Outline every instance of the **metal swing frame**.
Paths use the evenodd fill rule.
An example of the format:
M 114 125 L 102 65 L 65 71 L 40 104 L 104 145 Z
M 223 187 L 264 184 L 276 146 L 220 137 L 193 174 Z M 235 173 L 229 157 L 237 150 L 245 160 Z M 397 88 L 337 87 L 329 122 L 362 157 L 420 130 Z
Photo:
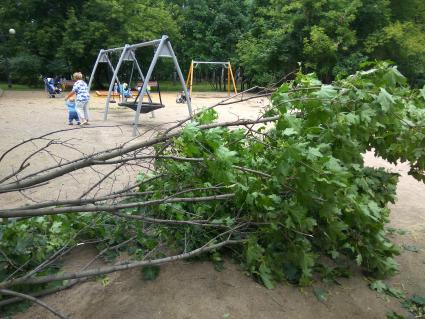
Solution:
M 237 88 L 233 74 L 233 73 L 230 61 L 221 62 L 215 61 L 198 61 L 192 60 L 191 63 L 186 81 L 186 86 L 189 86 L 190 98 L 192 95 L 193 82 L 194 74 L 194 69 L 200 64 L 205 64 L 222 65 L 223 68 L 227 68 L 227 83 L 228 95 L 230 98 L 230 89 L 231 81 L 232 81 L 234 93 L 237 94 Z
M 151 97 L 147 89 L 149 81 L 159 58 L 170 58 L 172 59 L 183 89 L 186 95 L 189 96 L 185 81 L 175 54 L 168 36 L 164 35 L 160 39 L 134 44 L 127 44 L 123 47 L 101 50 L 99 53 L 92 71 L 88 86 L 89 91 L 98 65 L 100 63 L 106 62 L 114 72 L 109 86 L 108 95 L 106 101 L 104 116 L 104 120 L 107 120 L 109 109 L 109 105 L 114 85 L 116 80 L 118 81 L 118 73 L 124 61 L 134 61 L 143 83 L 139 98 L 137 102 L 137 107 L 134 119 L 133 130 L 133 136 L 137 136 L 137 127 L 139 123 L 139 119 L 145 95 L 148 96 L 149 103 L 152 103 Z M 134 50 L 143 47 L 156 47 L 155 52 L 150 64 L 150 65 L 145 77 L 136 58 Z M 114 68 L 107 55 L 109 52 L 121 52 L 120 57 L 115 68 Z M 192 115 L 191 102 L 189 98 L 186 103 L 187 105 L 189 115 Z M 154 116 L 153 110 L 151 111 L 153 118 Z

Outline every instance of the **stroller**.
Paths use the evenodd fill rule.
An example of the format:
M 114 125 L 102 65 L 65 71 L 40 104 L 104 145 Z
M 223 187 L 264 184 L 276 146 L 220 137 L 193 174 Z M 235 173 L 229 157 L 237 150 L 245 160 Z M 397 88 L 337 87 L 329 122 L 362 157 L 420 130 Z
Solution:
M 176 103 L 185 103 L 187 102 L 187 98 L 183 90 L 181 93 L 180 91 L 177 95 L 176 99 Z
M 55 83 L 55 80 L 52 78 L 47 77 L 43 79 L 45 85 L 45 89 L 47 93 L 50 98 L 55 98 L 58 94 L 58 96 L 62 96 L 62 89 L 58 87 L 58 84 L 61 84 L 59 83 Z

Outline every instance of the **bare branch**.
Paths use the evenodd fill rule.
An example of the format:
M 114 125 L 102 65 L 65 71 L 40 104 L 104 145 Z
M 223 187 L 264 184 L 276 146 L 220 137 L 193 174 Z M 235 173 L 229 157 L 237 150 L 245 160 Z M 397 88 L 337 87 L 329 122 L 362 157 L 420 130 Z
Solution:
M 179 161 L 186 161 L 201 162 L 205 159 L 201 158 L 192 158 L 182 157 L 167 155 L 145 155 L 141 156 L 135 156 L 131 157 L 121 158 L 115 160 L 103 161 L 94 161 L 94 165 L 106 165 L 115 164 L 132 161 L 136 160 L 155 159 L 155 160 L 160 159 L 167 159 Z
M 67 319 L 67 317 L 66 317 L 54 309 L 50 306 L 38 299 L 32 296 L 21 293 L 6 289 L 0 289 L 0 293 L 11 296 L 19 297 L 19 298 L 28 300 L 33 302 L 37 304 L 46 309 L 58 317 L 62 319 Z
M 153 218 L 139 215 L 131 215 L 123 213 L 115 212 L 113 214 L 120 217 L 128 219 L 133 219 L 140 220 L 144 221 L 148 223 L 164 224 L 179 225 L 193 225 L 206 227 L 221 228 L 230 228 L 229 226 L 222 224 L 217 224 L 211 223 L 206 220 L 187 220 L 189 221 L 181 220 L 170 220 Z
M 207 245 L 191 251 L 187 253 L 156 259 L 143 261 L 137 261 L 115 266 L 107 266 L 89 270 L 71 273 L 63 273 L 25 279 L 20 278 L 0 283 L 0 288 L 9 287 L 21 284 L 38 284 L 56 281 L 91 277 L 134 268 L 138 268 L 148 266 L 158 265 L 188 258 L 223 247 L 227 245 L 238 244 L 244 242 L 244 240 L 231 240 L 229 239 L 215 244 Z
M 33 177 L 28 178 L 4 185 L 0 185 L 0 193 L 5 193 L 21 189 L 35 186 L 71 172 L 93 165 L 97 161 L 105 161 L 128 153 L 155 145 L 180 135 L 183 131 L 179 131 L 174 133 L 170 133 L 167 135 L 155 138 L 150 140 L 137 143 L 124 147 L 105 151 L 96 155 L 85 157 L 65 165 L 59 165 L 51 170 L 51 172 L 44 174 L 33 174 Z M 204 130 L 212 128 L 221 127 L 240 126 L 242 125 L 264 123 L 278 120 L 281 116 L 273 116 L 275 117 L 264 118 L 256 120 L 241 120 L 217 123 L 202 125 L 198 126 L 199 130 Z
M 80 198 L 84 198 L 86 196 L 93 190 L 102 183 L 110 176 L 115 172 L 125 165 L 125 163 L 120 163 L 110 171 L 102 177 L 99 181 L 94 184 L 80 196 Z
M 31 165 L 28 163 L 24 165 L 21 165 L 19 169 L 17 171 L 13 171 L 13 172 L 6 176 L 1 180 L 0 179 L 0 184 L 1 184 L 6 181 L 15 176 L 16 176 L 25 169 Z
M 4 210 L 0 212 L 0 218 L 25 217 L 30 217 L 46 215 L 52 215 L 68 213 L 85 212 L 114 212 L 118 210 L 132 208 L 139 208 L 167 203 L 190 202 L 199 202 L 221 200 L 225 200 L 236 196 L 232 193 L 226 194 L 198 197 L 168 198 L 133 203 L 110 205 L 97 205 L 75 206 L 53 208 L 31 209 L 26 209 Z
M 271 178 L 272 176 L 272 175 L 262 172 L 248 168 L 239 166 L 233 165 L 234 168 L 239 170 L 242 171 L 251 173 L 267 178 Z
M 111 126 L 111 125 L 104 126 L 100 125 L 101 126 L 90 126 L 74 128 L 64 129 L 53 131 L 42 135 L 37 137 L 32 138 L 22 141 L 22 142 L 15 145 L 9 149 L 4 152 L 0 157 L 0 162 L 4 159 L 6 155 L 21 146 L 28 143 L 32 142 L 36 140 L 40 140 L 45 139 L 45 137 L 58 133 L 82 129 L 86 129 L 105 128 L 117 128 L 121 129 L 119 125 L 115 125 Z

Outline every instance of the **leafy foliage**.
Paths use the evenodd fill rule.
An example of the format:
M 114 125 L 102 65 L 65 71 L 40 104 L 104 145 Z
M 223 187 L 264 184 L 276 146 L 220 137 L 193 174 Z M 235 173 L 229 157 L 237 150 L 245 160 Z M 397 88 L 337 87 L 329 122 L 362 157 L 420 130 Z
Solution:
M 90 233 L 90 220 L 89 216 L 69 214 L 71 215 L 45 216 L 22 220 L 9 220 L 0 222 L 0 281 L 4 280 L 22 266 L 21 271 L 30 270 L 36 267 L 58 250 L 63 247 L 71 246 L 76 243 L 76 233 L 81 232 L 80 238 L 83 238 Z
M 170 202 L 123 210 L 126 214 L 171 221 L 174 225 L 121 219 L 101 212 L 91 219 L 87 214 L 44 217 L 3 221 L 0 225 L 0 248 L 11 261 L 1 259 L 2 279 L 14 272 L 13 264 L 27 264 L 22 271 L 31 269 L 59 248 L 86 239 L 102 239 L 99 248 L 103 249 L 131 240 L 125 245 L 110 251 L 106 256 L 112 259 L 122 250 L 127 250 L 134 259 L 141 259 L 161 245 L 170 251 L 187 252 L 228 237 L 243 242 L 229 251 L 251 275 L 270 289 L 283 280 L 304 285 L 312 283 L 314 271 L 321 271 L 330 278 L 348 273 L 343 268 L 349 261 L 362 267 L 365 272 L 378 277 L 392 274 L 398 269 L 394 259 L 399 250 L 388 238 L 389 203 L 394 203 L 398 175 L 383 169 L 365 166 L 363 154 L 370 151 L 392 163 L 408 161 L 411 167 L 410 174 L 418 180 L 425 181 L 425 152 L 424 147 L 425 101 L 424 90 L 411 90 L 397 68 L 381 62 L 369 70 L 360 72 L 331 84 L 322 84 L 314 74 L 299 73 L 294 81 L 283 84 L 272 96 L 272 105 L 262 116 L 274 116 L 274 122 L 245 129 L 221 127 L 203 129 L 200 125 L 214 122 L 219 117 L 214 109 L 207 109 L 184 127 L 182 133 L 165 144 L 156 144 L 156 151 L 173 157 L 159 157 L 155 162 L 155 173 L 166 178 L 150 179 L 152 175 L 140 173 L 137 182 L 151 181 L 140 185 L 140 198 L 132 198 L 127 201 L 144 201 L 182 196 L 189 198 L 225 194 L 234 194 L 224 200 Z M 399 292 L 378 281 L 373 288 L 400 297 Z M 211 252 L 211 259 L 219 266 L 225 249 Z M 158 275 L 155 269 L 146 268 L 143 272 L 148 280 Z
M 386 318 L 389 319 L 405 319 L 405 317 L 393 311 L 392 311 L 386 315 Z
M 366 60 L 383 59 L 396 61 L 402 71 L 406 73 L 411 81 L 417 83 L 423 78 L 423 62 L 425 16 L 422 2 L 418 0 L 406 1 L 372 0 L 338 1 L 321 0 L 312 2 L 308 0 L 284 1 L 277 0 L 249 1 L 250 27 L 238 44 L 238 57 L 247 74 L 258 82 L 266 84 L 276 80 L 295 69 L 298 62 L 302 62 L 308 69 L 316 72 L 321 80 L 328 82 L 337 75 L 345 76 L 358 69 L 360 64 Z
M 37 61 L 41 60 L 41 64 L 36 68 L 26 65 L 27 76 L 37 77 L 41 74 L 53 76 L 66 73 L 71 74 L 77 69 L 88 75 L 99 51 L 102 48 L 121 46 L 125 43 L 133 43 L 157 38 L 166 33 L 177 43 L 181 37 L 177 23 L 173 16 L 176 7 L 163 1 L 114 1 L 96 0 L 88 1 L 74 0 L 63 3 L 52 4 L 40 0 L 19 2 L 6 0 L 0 10 L 0 38 L 6 30 L 12 27 L 16 29 L 16 34 L 13 38 L 3 39 L 5 50 L 0 50 L 0 55 L 15 57 L 18 53 L 37 57 Z
M 40 78 L 42 61 L 38 56 L 34 55 L 23 54 L 15 57 L 9 60 L 12 78 L 19 82 L 24 84 L 35 85 L 40 82 Z
M 218 61 L 228 60 L 234 57 L 236 45 L 240 38 L 247 21 L 245 14 L 245 5 L 243 0 L 228 0 L 224 1 L 210 0 L 191 0 L 186 2 L 180 12 L 181 18 L 183 39 L 182 48 L 184 48 L 183 54 L 188 64 L 191 59 Z
M 309 71 L 314 71 L 323 82 L 330 83 L 334 78 L 344 77 L 358 69 L 360 64 L 366 61 L 383 60 L 394 60 L 412 84 L 422 85 L 425 80 L 425 12 L 422 0 L 339 0 L 220 0 L 142 0 L 138 1 L 74 0 L 52 4 L 42 0 L 24 1 L 4 0 L 0 9 L 0 58 L 15 57 L 19 54 L 38 56 L 42 61 L 40 69 L 28 68 L 27 73 L 33 76 L 71 73 L 78 68 L 88 75 L 100 48 L 121 46 L 125 43 L 132 43 L 156 38 L 163 34 L 169 34 L 183 68 L 187 70 L 191 59 L 217 60 L 229 60 L 249 79 L 258 84 L 268 84 L 295 70 L 300 61 Z M 171 79 L 172 67 L 170 63 L 161 63 L 158 68 L 161 79 Z M 16 35 L 10 38 L 5 34 L 10 27 L 16 28 Z M 0 77 L 6 78 L 6 71 L 3 67 Z M 145 55 L 142 65 L 147 62 L 149 56 Z
M 384 293 L 390 296 L 401 299 L 405 297 L 405 296 L 404 292 L 396 288 L 391 287 L 380 280 L 378 280 L 371 283 L 370 286 L 371 289 L 383 294 Z
M 147 266 L 142 268 L 143 279 L 147 281 L 150 281 L 156 279 L 156 278 L 159 274 L 160 268 L 157 266 Z
M 136 259 L 142 258 L 145 252 L 155 247 L 156 243 L 151 237 L 155 237 L 155 233 L 149 234 L 145 233 L 138 222 L 128 223 L 121 219 L 107 215 L 95 215 L 83 213 L 79 214 L 70 214 L 43 216 L 19 220 L 11 219 L 0 221 L 0 282 L 11 276 L 19 277 L 45 264 L 37 273 L 37 275 L 45 275 L 57 271 L 61 265 L 56 261 L 52 263 L 44 263 L 53 256 L 57 256 L 78 245 L 87 242 L 97 242 L 97 248 L 101 251 L 105 250 L 104 257 L 107 261 L 113 261 L 122 251 L 126 251 Z M 125 245 L 121 245 L 118 249 L 106 250 L 125 241 L 129 242 Z M 33 289 L 29 286 L 21 289 Z M 44 287 L 42 286 L 34 288 L 38 290 Z M 53 286 L 49 283 L 48 287 Z
M 418 92 L 411 91 L 406 85 L 406 80 L 397 69 L 386 64 L 379 64 L 373 69 L 361 72 L 330 85 L 324 85 L 312 74 L 299 74 L 295 81 L 282 85 L 273 96 L 273 105 L 265 115 L 281 115 L 274 125 L 255 128 L 258 133 L 239 129 L 218 128 L 201 131 L 198 126 L 215 118 L 214 110 L 209 110 L 185 127 L 183 135 L 175 139 L 173 146 L 166 148 L 166 153 L 182 157 L 204 158 L 202 162 L 175 162 L 167 160 L 156 160 L 156 170 L 168 176 L 166 181 L 155 182 L 143 190 L 157 192 L 152 198 L 160 198 L 164 191 L 173 192 L 192 187 L 198 189 L 218 185 L 222 186 L 224 191 L 233 191 L 236 195 L 234 200 L 196 204 L 167 204 L 143 210 L 137 213 L 178 220 L 210 220 L 229 227 L 239 223 L 251 223 L 248 237 L 242 249 L 242 261 L 248 271 L 270 288 L 278 281 L 283 279 L 304 284 L 311 283 L 314 267 L 320 263 L 318 257 L 325 254 L 337 264 L 346 258 L 351 259 L 371 274 L 382 276 L 393 274 L 397 268 L 393 256 L 398 253 L 398 248 L 388 240 L 385 225 L 388 221 L 389 211 L 387 204 L 395 200 L 397 175 L 380 168 L 365 167 L 363 153 L 373 150 L 378 155 L 393 163 L 409 160 L 412 165 L 410 173 L 419 180 L 424 180 L 424 164 L 423 149 L 419 141 L 423 141 L 424 99 Z M 188 227 L 163 233 L 175 246 L 187 245 L 191 248 L 217 235 L 217 230 L 202 231 L 199 227 Z M 246 167 L 258 172 L 269 174 L 270 179 L 258 174 L 238 171 L 236 167 Z M 211 195 L 212 191 L 203 191 L 202 196 Z M 194 192 L 186 196 L 200 195 Z
M 327 301 L 328 293 L 323 288 L 317 287 L 319 288 L 314 288 L 314 290 L 313 291 L 317 299 L 321 302 L 323 302 Z
M 415 316 L 415 318 L 421 318 L 425 317 L 425 296 L 419 295 L 413 295 L 413 296 L 405 300 L 401 305 Z

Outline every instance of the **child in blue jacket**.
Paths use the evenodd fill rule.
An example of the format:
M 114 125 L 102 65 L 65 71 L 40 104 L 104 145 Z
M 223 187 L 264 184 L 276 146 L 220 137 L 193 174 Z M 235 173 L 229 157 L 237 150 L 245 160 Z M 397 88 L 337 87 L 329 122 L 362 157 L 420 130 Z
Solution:
M 75 99 L 70 99 L 65 102 L 65 103 L 68 109 L 68 125 L 73 125 L 73 121 L 74 119 L 77 123 L 77 125 L 80 125 L 80 120 L 77 112 L 76 111 Z

